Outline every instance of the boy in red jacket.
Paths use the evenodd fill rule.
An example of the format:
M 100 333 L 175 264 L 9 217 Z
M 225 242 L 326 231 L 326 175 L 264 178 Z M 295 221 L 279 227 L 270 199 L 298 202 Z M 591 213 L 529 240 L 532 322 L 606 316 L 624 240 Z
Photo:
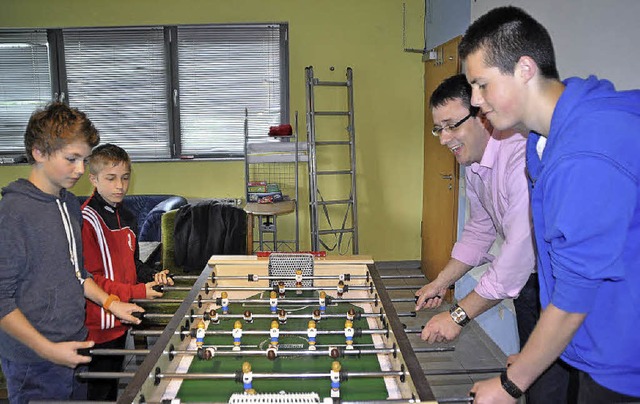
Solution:
M 149 272 L 150 268 L 139 260 L 139 251 L 137 239 L 137 222 L 135 216 L 123 207 L 122 202 L 128 190 L 131 172 L 131 161 L 126 151 L 114 144 L 105 144 L 95 148 L 89 159 L 90 180 L 95 187 L 94 193 L 82 206 L 83 221 L 82 234 L 84 263 L 86 268 L 93 276 L 96 283 L 109 293 L 126 302 L 133 299 L 162 297 L 162 293 L 153 290 L 153 286 L 174 283 L 167 275 L 168 269 L 154 274 Z M 125 347 L 127 327 L 119 321 L 107 310 L 87 300 L 85 324 L 89 331 L 88 339 L 96 342 L 95 348 L 114 349 L 121 349 Z M 88 382 L 88 400 L 113 401 L 117 399 L 118 379 L 103 379 Z M 95 356 L 89 366 L 90 372 L 121 372 L 124 356 Z

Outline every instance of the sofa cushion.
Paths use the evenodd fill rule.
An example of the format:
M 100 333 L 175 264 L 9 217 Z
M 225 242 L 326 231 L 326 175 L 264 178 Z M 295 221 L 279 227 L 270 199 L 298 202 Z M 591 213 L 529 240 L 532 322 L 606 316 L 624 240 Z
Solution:
M 162 228 L 161 223 L 162 215 L 166 212 L 176 209 L 189 203 L 186 199 L 180 196 L 171 196 L 163 201 L 159 202 L 147 215 L 143 223 L 139 228 L 139 241 L 161 241 Z

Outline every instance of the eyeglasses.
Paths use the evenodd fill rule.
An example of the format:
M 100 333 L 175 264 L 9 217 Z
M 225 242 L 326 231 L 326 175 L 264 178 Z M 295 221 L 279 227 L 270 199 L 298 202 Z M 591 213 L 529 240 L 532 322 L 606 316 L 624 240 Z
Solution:
M 432 130 L 432 135 L 436 137 L 439 137 L 445 129 L 449 133 L 453 132 L 467 120 L 476 114 L 472 113 L 474 112 L 470 112 L 467 116 L 463 118 L 459 121 L 455 123 L 446 125 L 443 127 L 434 126 Z

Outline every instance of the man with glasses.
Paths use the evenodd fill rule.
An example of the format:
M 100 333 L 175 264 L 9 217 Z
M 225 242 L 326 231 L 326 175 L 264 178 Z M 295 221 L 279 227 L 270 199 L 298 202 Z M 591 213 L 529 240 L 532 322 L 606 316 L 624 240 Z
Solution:
M 417 292 L 416 310 L 439 307 L 447 289 L 471 269 L 482 264 L 490 263 L 474 289 L 448 311 L 437 314 L 428 321 L 422 332 L 422 339 L 429 343 L 450 341 L 458 337 L 462 329 L 469 321 L 507 298 L 514 298 L 520 343 L 524 345 L 536 323 L 539 315 L 538 282 L 535 270 L 535 256 L 532 238 L 528 186 L 525 170 L 525 152 L 526 138 L 518 133 L 496 131 L 482 113 L 470 104 L 471 88 L 463 74 L 447 78 L 431 95 L 430 104 L 435 125 L 432 132 L 453 153 L 460 164 L 465 166 L 466 195 L 470 206 L 470 214 L 459 241 L 454 246 L 450 260 L 437 277 Z M 488 252 L 497 238 L 503 240 L 499 254 L 495 257 Z M 552 397 L 527 402 L 555 402 Z M 535 386 L 530 391 L 533 395 L 539 389 Z

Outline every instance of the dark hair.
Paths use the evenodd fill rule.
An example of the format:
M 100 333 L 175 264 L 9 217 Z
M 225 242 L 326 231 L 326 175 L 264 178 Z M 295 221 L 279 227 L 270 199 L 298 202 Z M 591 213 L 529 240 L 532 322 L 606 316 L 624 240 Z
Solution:
M 458 74 L 450 77 L 444 80 L 433 92 L 429 102 L 430 108 L 435 108 L 443 105 L 452 100 L 459 99 L 466 108 L 468 108 L 470 113 L 474 116 L 478 113 L 478 107 L 471 106 L 471 99 L 472 89 L 464 74 Z
M 95 148 L 89 158 L 89 170 L 91 174 L 96 175 L 106 166 L 109 164 L 115 166 L 122 163 L 127 165 L 130 170 L 131 168 L 131 161 L 127 152 L 122 148 L 114 144 L 106 143 Z
M 54 102 L 49 104 L 43 109 L 36 110 L 31 116 L 26 128 L 24 139 L 26 153 L 29 163 L 34 164 L 33 151 L 34 147 L 46 155 L 50 155 L 75 141 L 83 140 L 91 147 L 96 146 L 100 140 L 98 131 L 85 113 L 59 102 Z
M 504 74 L 512 74 L 519 59 L 523 56 L 529 56 L 535 61 L 539 68 L 543 77 L 551 79 L 559 79 L 551 37 L 546 29 L 537 21 L 523 10 L 512 6 L 494 8 L 477 19 L 469 26 L 459 46 L 459 54 L 462 59 L 466 59 L 469 55 L 481 49 L 485 52 L 484 57 L 484 63 L 490 67 L 496 67 Z

